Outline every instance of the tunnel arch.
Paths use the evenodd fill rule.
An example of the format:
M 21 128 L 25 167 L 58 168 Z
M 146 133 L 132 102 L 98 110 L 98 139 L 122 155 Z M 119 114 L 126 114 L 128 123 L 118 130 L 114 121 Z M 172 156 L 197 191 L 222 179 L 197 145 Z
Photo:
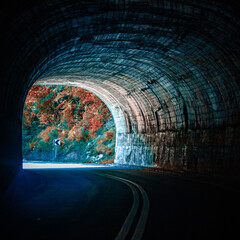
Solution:
M 129 157 L 129 152 L 133 147 L 135 152 L 142 153 L 142 149 L 146 144 L 143 140 L 139 140 L 138 146 L 133 143 L 129 137 L 132 132 L 131 127 L 131 120 L 129 117 L 129 112 L 131 115 L 131 107 L 127 105 L 130 104 L 121 96 L 119 92 L 114 92 L 111 88 L 111 82 L 108 84 L 104 84 L 95 80 L 91 80 L 85 81 L 71 76 L 71 78 L 55 78 L 51 77 L 50 79 L 46 78 L 40 79 L 35 82 L 34 85 L 65 85 L 79 87 L 87 90 L 93 93 L 98 97 L 104 102 L 111 112 L 114 119 L 115 124 L 116 128 L 116 142 L 115 153 L 116 151 L 114 162 L 117 164 L 129 164 L 134 165 L 149 166 L 149 167 L 153 165 L 153 159 L 146 159 L 146 156 L 150 154 L 150 149 L 145 150 L 149 152 L 147 152 L 141 156 L 141 154 L 137 159 Z M 138 136 L 136 131 L 135 138 L 139 137 Z
M 131 99 L 126 98 L 126 89 L 120 86 L 113 84 L 112 81 L 105 81 L 103 82 L 98 79 L 91 79 L 83 80 L 78 76 L 74 77 L 72 73 L 70 76 L 59 76 L 39 79 L 33 84 L 38 85 L 68 85 L 82 88 L 94 93 L 97 96 L 104 102 L 111 112 L 116 126 L 116 146 L 115 163 L 120 164 L 126 164 L 146 166 L 153 166 L 152 151 L 143 138 L 138 134 L 141 134 L 146 123 L 144 121 L 142 117 L 143 115 L 142 111 L 139 105 L 144 105 L 142 104 L 137 104 L 137 100 L 130 98 Z M 130 154 L 133 150 L 135 154 Z M 138 159 L 134 156 L 138 154 Z
M 37 81 L 74 82 L 81 81 L 81 85 L 100 94 L 109 104 L 113 104 L 112 111 L 119 112 L 119 127 L 118 143 L 122 143 L 118 152 L 126 154 L 118 158 L 123 162 L 145 164 L 150 162 L 159 167 L 175 169 L 206 171 L 221 171 L 237 169 L 240 165 L 237 157 L 239 153 L 239 131 L 238 126 L 240 110 L 239 59 L 240 52 L 239 21 L 237 14 L 238 5 L 232 1 L 193 1 L 172 0 L 156 1 L 101 1 L 96 4 L 94 0 L 68 3 L 63 0 L 54 2 L 43 2 L 8 10 L 9 14 L 2 15 L 8 21 L 1 44 L 2 53 L 6 58 L 2 65 L 2 74 L 4 86 L 1 91 L 1 109 L 3 124 L 12 130 L 2 130 L 7 140 L 3 164 L 12 168 L 20 165 L 21 153 L 21 131 L 20 126 L 23 101 L 30 86 Z M 13 138 L 16 146 L 10 146 Z

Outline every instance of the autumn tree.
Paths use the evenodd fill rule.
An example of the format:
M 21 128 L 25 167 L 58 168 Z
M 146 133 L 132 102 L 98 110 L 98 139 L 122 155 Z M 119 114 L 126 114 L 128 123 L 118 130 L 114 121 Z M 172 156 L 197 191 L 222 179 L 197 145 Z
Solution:
M 25 155 L 30 151 L 51 151 L 53 139 L 57 138 L 61 140 L 61 149 L 65 154 L 71 151 L 80 150 L 80 146 L 88 146 L 90 141 L 94 141 L 98 136 L 97 132 L 103 127 L 105 123 L 111 119 L 112 115 L 106 105 L 96 96 L 92 93 L 86 90 L 80 88 L 68 86 L 34 86 L 30 89 L 26 99 L 23 111 L 23 152 Z M 96 155 L 102 153 L 112 157 L 114 153 L 114 148 L 104 145 L 104 139 L 99 146 L 94 147 Z M 109 139 L 106 141 L 114 142 L 115 136 L 115 131 L 114 128 L 105 132 L 105 136 Z M 108 146 L 112 144 L 108 142 Z

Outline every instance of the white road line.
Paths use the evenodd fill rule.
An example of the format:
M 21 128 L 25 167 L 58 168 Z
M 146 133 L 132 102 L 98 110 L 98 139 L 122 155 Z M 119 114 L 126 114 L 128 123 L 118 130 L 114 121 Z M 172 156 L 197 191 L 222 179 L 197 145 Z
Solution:
M 133 203 L 132 207 L 119 232 L 115 239 L 116 240 L 121 240 L 125 239 L 128 233 L 129 232 L 133 222 L 136 214 L 139 207 L 139 197 L 137 192 L 135 188 L 130 184 L 122 180 L 120 180 L 116 178 L 108 176 L 110 178 L 120 181 L 129 186 L 132 191 L 133 195 Z
M 133 186 L 134 186 L 139 189 L 139 190 L 142 195 L 143 200 L 143 204 L 140 216 L 139 217 L 135 230 L 131 239 L 132 240 L 140 240 L 142 237 L 145 227 L 146 224 L 149 211 L 149 199 L 147 194 L 143 188 L 138 184 L 130 180 L 115 176 L 107 174 L 99 174 L 99 175 L 114 179 L 122 182 L 126 184 L 132 190 L 133 196 L 134 198 L 132 207 L 120 231 L 115 239 L 116 240 L 124 240 L 126 237 L 129 231 L 134 220 L 134 218 L 136 214 L 139 207 L 139 198 L 138 194 L 136 190 Z
M 137 186 L 142 194 L 143 198 L 143 204 L 141 214 L 139 218 L 139 220 L 134 233 L 131 239 L 132 240 L 137 240 L 141 239 L 144 232 L 145 226 L 146 224 L 149 211 L 149 207 L 150 205 L 148 196 L 144 189 L 139 185 L 135 183 L 132 183 L 136 186 Z

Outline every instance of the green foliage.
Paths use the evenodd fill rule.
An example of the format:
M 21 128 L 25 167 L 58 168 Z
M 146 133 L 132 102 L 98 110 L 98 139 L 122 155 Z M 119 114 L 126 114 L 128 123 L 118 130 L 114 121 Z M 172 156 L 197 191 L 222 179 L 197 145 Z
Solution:
M 45 153 L 53 151 L 53 139 L 61 139 L 61 145 L 59 148 L 59 155 L 63 160 L 72 153 L 76 153 L 73 161 L 82 161 L 86 162 L 86 158 L 90 156 L 95 157 L 95 162 L 99 162 L 114 156 L 115 144 L 115 129 L 113 120 L 110 112 L 104 103 L 92 93 L 80 88 L 65 86 L 33 86 L 30 90 L 27 96 L 23 112 L 23 154 L 25 158 L 32 157 L 38 153 Z M 106 124 L 109 120 L 112 124 Z M 42 159 L 45 154 L 42 154 Z

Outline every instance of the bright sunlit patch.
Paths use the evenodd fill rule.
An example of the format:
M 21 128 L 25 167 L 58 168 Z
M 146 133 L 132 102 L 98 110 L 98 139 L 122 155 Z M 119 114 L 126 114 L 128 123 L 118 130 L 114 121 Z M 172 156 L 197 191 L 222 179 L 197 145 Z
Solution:
M 40 162 L 30 161 L 32 162 L 27 161 L 23 161 L 23 169 L 34 169 L 51 168 L 91 168 L 108 167 L 108 165 L 90 164 L 72 163 L 62 163 L 44 162 Z
M 113 163 L 115 154 L 115 140 L 116 132 L 114 120 L 110 111 L 103 101 L 91 92 L 78 87 L 67 86 L 63 85 L 47 85 L 45 86 L 33 85 L 29 91 L 26 99 L 23 111 L 22 134 L 22 147 L 23 159 L 42 161 L 45 169 L 47 162 L 56 163 L 53 168 L 60 168 L 65 167 L 70 168 L 74 163 L 74 168 L 83 166 L 81 164 L 95 163 L 103 165 Z M 34 164 L 34 166 L 27 164 L 27 167 L 34 167 L 42 168 L 42 165 Z M 62 165 L 69 162 L 73 164 Z
M 110 164 L 104 164 L 106 165 L 101 164 L 87 163 L 89 164 L 73 163 L 62 163 L 50 162 L 44 161 L 46 162 L 40 161 L 28 161 L 24 160 L 23 163 L 22 168 L 25 169 L 63 169 L 82 168 L 98 168 L 125 169 L 139 169 L 143 167 L 137 166 L 126 165 Z

